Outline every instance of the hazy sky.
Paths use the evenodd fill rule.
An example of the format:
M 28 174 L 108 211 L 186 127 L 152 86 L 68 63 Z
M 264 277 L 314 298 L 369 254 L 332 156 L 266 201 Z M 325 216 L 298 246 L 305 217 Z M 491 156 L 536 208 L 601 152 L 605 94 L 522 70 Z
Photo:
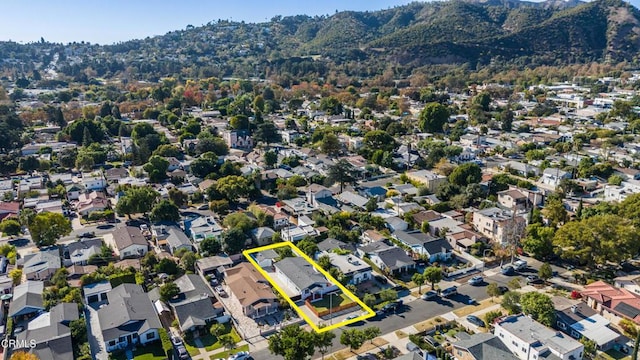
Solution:
M 410 0 L 263 0 L 158 0 L 150 1 L 124 0 L 2 0 L 0 7 L 0 40 L 11 40 L 19 42 L 39 41 L 42 36 L 46 41 L 58 42 L 87 41 L 93 43 L 108 44 L 132 39 L 164 34 L 169 31 L 183 29 L 188 25 L 199 26 L 218 19 L 227 19 L 251 22 L 261 22 L 269 20 L 275 15 L 294 15 L 298 14 L 315 15 L 332 14 L 337 10 L 378 10 L 409 3 Z

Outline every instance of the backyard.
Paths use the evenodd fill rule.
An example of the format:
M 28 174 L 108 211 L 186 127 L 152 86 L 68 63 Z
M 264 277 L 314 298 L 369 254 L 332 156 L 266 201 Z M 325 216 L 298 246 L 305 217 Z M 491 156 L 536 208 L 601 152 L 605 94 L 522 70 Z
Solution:
M 331 307 L 336 308 L 336 307 L 345 305 L 355 302 L 344 293 L 336 294 L 335 293 L 330 295 L 326 295 L 320 300 L 316 301 L 311 304 L 315 307 L 318 312 L 322 312 L 330 309 Z
M 185 346 L 187 350 L 191 356 L 195 356 L 200 354 L 200 347 L 196 343 L 196 339 L 199 340 L 206 351 L 210 351 L 224 347 L 221 343 L 218 338 L 210 334 L 206 334 L 205 336 L 201 336 L 195 339 L 191 337 L 185 337 Z M 232 337 L 236 343 L 241 341 L 241 338 L 234 327 L 231 324 L 227 323 L 222 325 L 224 325 L 224 330 L 220 334 L 220 336 L 227 334 L 231 334 Z

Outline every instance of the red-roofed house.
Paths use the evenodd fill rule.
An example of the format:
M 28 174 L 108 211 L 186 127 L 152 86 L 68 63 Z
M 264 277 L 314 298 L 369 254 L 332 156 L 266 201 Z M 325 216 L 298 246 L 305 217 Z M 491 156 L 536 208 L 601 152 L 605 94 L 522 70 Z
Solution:
M 20 204 L 17 202 L 1 202 L 0 200 L 0 221 L 8 217 L 12 216 L 17 217 L 19 212 Z
M 640 295 L 635 294 L 625 289 L 617 288 L 602 281 L 598 281 L 584 287 L 586 288 L 581 293 L 588 306 L 599 312 L 601 315 L 616 325 L 620 320 L 625 319 L 631 320 L 640 325 Z

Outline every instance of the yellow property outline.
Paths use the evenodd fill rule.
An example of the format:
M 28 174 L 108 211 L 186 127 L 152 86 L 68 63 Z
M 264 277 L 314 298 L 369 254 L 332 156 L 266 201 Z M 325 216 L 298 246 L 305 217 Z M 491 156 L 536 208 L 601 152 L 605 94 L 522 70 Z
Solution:
M 266 279 L 287 301 L 291 306 L 315 331 L 319 333 L 335 329 L 341 326 L 352 324 L 375 316 L 375 312 L 365 304 L 354 294 L 322 268 L 313 260 L 292 243 L 285 241 L 286 242 L 277 243 L 243 251 L 243 254 L 249 261 Z M 307 261 L 318 271 L 322 274 L 330 281 L 337 285 L 340 290 L 350 298 L 356 302 L 361 308 L 365 309 L 367 313 L 350 320 L 343 321 L 337 324 L 320 327 L 314 323 L 311 319 L 286 293 L 256 261 L 250 255 L 254 253 L 276 248 L 288 246 L 299 256 L 303 258 Z

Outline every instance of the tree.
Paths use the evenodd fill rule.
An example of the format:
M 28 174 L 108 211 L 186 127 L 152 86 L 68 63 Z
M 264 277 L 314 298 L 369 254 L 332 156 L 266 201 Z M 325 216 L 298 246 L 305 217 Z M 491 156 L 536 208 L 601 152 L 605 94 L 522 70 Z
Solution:
M 149 186 L 133 186 L 128 188 L 124 191 L 124 195 L 120 197 L 116 206 L 116 212 L 121 215 L 126 215 L 130 216 L 131 214 L 142 213 L 146 214 L 151 210 L 159 195 L 154 189 Z
M 24 351 L 15 351 L 17 352 L 13 352 L 10 358 L 10 360 L 39 360 L 39 358 L 34 354 Z
M 544 263 L 540 268 L 538 271 L 538 276 L 545 281 L 549 279 L 553 276 L 553 272 L 551 267 L 548 263 Z
M 188 200 L 188 195 L 174 187 L 173 187 L 168 191 L 169 200 L 174 203 L 177 207 L 181 207 L 187 204 Z
M 180 294 L 180 289 L 175 283 L 171 282 L 165 284 L 161 286 L 159 291 L 160 299 L 165 302 L 166 302 Z
M 531 223 L 526 230 L 527 235 L 521 242 L 523 249 L 537 259 L 542 259 L 552 254 L 553 254 L 553 239 L 555 232 L 554 228 L 545 226 L 538 223 Z
M 363 330 L 364 338 L 372 343 L 375 338 L 381 335 L 381 331 L 378 327 L 372 326 L 373 327 L 368 327 L 364 329 Z
M 584 347 L 584 358 L 588 359 L 592 359 L 595 354 L 596 354 L 597 348 L 597 344 L 593 341 L 585 337 L 583 337 L 579 339 L 580 343 L 582 343 Z M 633 360 L 637 360 L 637 350 L 636 350 L 638 345 L 637 342 L 637 338 L 634 347 L 634 353 L 631 358 Z
M 334 156 L 340 153 L 342 146 L 337 136 L 332 132 L 326 132 L 323 137 L 320 143 L 320 151 L 325 154 L 329 155 Z
M 343 331 L 340 338 L 340 342 L 342 345 L 349 346 L 351 351 L 355 350 L 361 347 L 366 340 L 367 340 L 365 334 L 363 330 L 355 329 L 350 329 Z
M 273 151 L 266 151 L 264 155 L 264 160 L 265 164 L 269 167 L 272 167 L 277 164 L 277 154 Z
M 448 179 L 451 184 L 454 184 L 462 187 L 471 184 L 479 183 L 482 179 L 482 172 L 480 168 L 477 164 L 473 163 L 464 163 L 453 170 Z
M 323 97 L 320 102 L 320 109 L 324 111 L 329 115 L 337 115 L 343 113 L 343 106 L 341 102 L 334 96 L 330 96 L 328 97 Z
M 371 151 L 375 151 L 377 150 L 391 152 L 396 148 L 396 142 L 392 136 L 388 132 L 381 130 L 373 130 L 368 132 L 364 135 L 363 142 L 366 147 Z
M 23 273 L 23 272 L 21 269 L 15 268 L 10 271 L 9 272 L 9 276 L 12 280 L 14 285 L 20 285 Z
M 603 264 L 607 262 L 615 262 L 619 263 L 636 255 L 640 248 L 640 238 L 637 227 L 632 224 L 630 220 L 611 214 L 597 215 L 578 221 L 572 221 L 565 224 L 556 232 L 552 243 L 559 249 L 562 258 L 577 260 L 592 268 L 597 264 Z
M 362 299 L 365 304 L 370 307 L 371 307 L 375 305 L 377 301 L 375 295 L 368 293 L 366 293 Z
M 433 102 L 425 105 L 425 106 L 419 115 L 419 119 L 418 126 L 422 131 L 427 132 L 442 132 L 445 124 L 447 123 L 449 116 L 449 112 L 447 108 L 443 105 L 439 103 Z
M 386 288 L 388 289 L 384 289 L 379 292 L 379 296 L 382 302 L 386 302 L 396 300 L 398 297 L 398 292 L 390 288 Z
M 225 326 L 223 324 L 217 323 L 213 323 L 215 324 L 212 324 L 209 330 L 210 334 L 215 337 L 217 338 L 221 335 L 222 335 L 225 330 Z
M 507 284 L 508 288 L 513 289 L 511 290 L 516 290 L 521 288 L 520 279 L 518 278 L 512 278 Z
M 19 222 L 19 221 L 14 218 L 6 218 L 0 222 L 0 233 L 1 231 L 4 235 L 13 236 L 17 235 L 22 232 L 21 231 L 21 226 Z
M 282 356 L 286 360 L 303 360 L 308 359 L 314 354 L 316 345 L 314 334 L 305 330 L 301 327 L 297 325 L 290 325 L 285 327 L 279 332 L 276 333 L 268 338 L 268 348 L 272 354 Z
M 236 347 L 236 343 L 232 335 L 230 334 L 225 334 L 218 337 L 218 340 L 222 346 L 226 349 L 232 349 Z
M 222 247 L 220 243 L 217 239 L 210 237 L 211 238 L 206 238 L 200 242 L 200 252 L 204 255 L 210 256 L 217 255 L 222 249 Z
M 500 311 L 490 311 L 485 314 L 484 319 L 485 323 L 487 326 L 491 326 L 495 320 L 496 319 L 502 316 L 502 312 Z
M 556 227 L 564 223 L 568 220 L 568 214 L 561 199 L 557 198 L 552 198 L 547 202 L 542 210 L 542 215 L 550 221 L 551 226 Z
M 221 241 L 224 245 L 224 249 L 226 253 L 231 254 L 236 254 L 240 252 L 245 247 L 247 238 L 245 234 L 241 229 L 237 228 L 233 228 L 221 234 Z
M 157 183 L 161 182 L 167 178 L 167 171 L 169 166 L 169 162 L 164 158 L 157 155 L 153 155 L 149 160 L 142 168 L 148 173 L 150 181 L 153 183 Z
M 542 293 L 536 292 L 529 292 L 524 294 L 519 298 L 523 313 L 530 316 L 535 320 L 549 327 L 553 326 L 555 323 L 555 310 L 554 305 L 550 297 Z
M 315 257 L 314 256 L 318 250 L 318 246 L 313 240 L 304 238 L 306 239 L 300 240 L 297 245 L 300 250 L 301 250 L 307 255 L 311 257 Z
M 355 173 L 355 168 L 350 163 L 343 159 L 339 159 L 335 164 L 330 166 L 327 173 L 327 178 L 326 180 L 328 184 L 339 183 L 340 185 L 340 192 L 342 192 L 345 184 L 351 184 L 355 183 L 355 178 L 353 174 Z
M 236 212 L 225 217 L 223 224 L 226 228 L 231 229 L 238 229 L 243 232 L 247 233 L 257 225 L 255 220 L 251 218 L 245 214 L 240 212 Z
M 151 221 L 156 222 L 161 222 L 165 221 L 172 222 L 178 222 L 180 219 L 180 215 L 178 207 L 174 203 L 169 200 L 163 199 L 154 206 L 151 212 L 149 217 Z
M 228 152 L 228 147 L 226 143 L 223 138 L 217 137 L 207 137 L 201 138 L 204 132 L 199 135 L 198 143 L 195 148 L 196 154 L 199 155 L 210 152 L 218 156 L 226 155 Z
M 432 266 L 427 268 L 426 268 L 423 274 L 425 281 L 429 282 L 431 285 L 431 289 L 433 290 L 435 286 L 435 284 L 439 283 L 442 279 L 443 278 L 442 269 L 439 267 Z
M 250 185 L 248 180 L 244 177 L 235 175 L 230 175 L 219 179 L 215 186 L 216 190 L 221 194 L 227 199 L 232 202 L 234 202 L 242 196 L 248 196 L 249 188 Z
M 502 299 L 501 306 L 510 314 L 516 314 L 520 312 L 520 293 L 513 291 L 509 291 L 504 294 Z
M 328 352 L 331 347 L 333 343 L 333 340 L 336 336 L 334 332 L 328 331 L 318 333 L 314 333 L 314 342 L 313 340 L 315 346 L 322 355 L 322 359 L 324 359 L 324 355 Z
M 487 287 L 486 292 L 487 290 L 487 294 L 492 298 L 492 302 L 494 297 L 497 297 L 501 295 L 501 292 L 497 283 L 490 283 Z
M 179 269 L 179 268 L 176 262 L 168 258 L 163 258 L 154 266 L 154 270 L 159 273 L 165 273 L 169 275 L 174 275 L 178 273 Z
M 185 251 L 180 258 L 180 263 L 186 271 L 194 272 L 195 270 L 195 264 L 198 258 L 198 257 L 194 252 L 190 251 Z
M 29 231 L 31 235 L 33 242 L 39 247 L 54 245 L 60 237 L 66 236 L 70 234 L 72 230 L 71 222 L 59 213 L 43 212 L 36 215 L 29 226 Z
M 422 275 L 424 274 L 416 273 L 412 275 L 411 279 L 415 284 L 419 286 L 419 290 L 418 293 L 421 294 L 421 286 L 424 284 L 425 280 L 425 276 Z
M 265 121 L 264 123 L 258 125 L 256 130 L 254 134 L 254 138 L 255 142 L 262 142 L 267 144 L 272 143 L 278 143 L 282 141 L 281 135 L 279 134 L 277 129 L 273 122 L 269 121 Z

